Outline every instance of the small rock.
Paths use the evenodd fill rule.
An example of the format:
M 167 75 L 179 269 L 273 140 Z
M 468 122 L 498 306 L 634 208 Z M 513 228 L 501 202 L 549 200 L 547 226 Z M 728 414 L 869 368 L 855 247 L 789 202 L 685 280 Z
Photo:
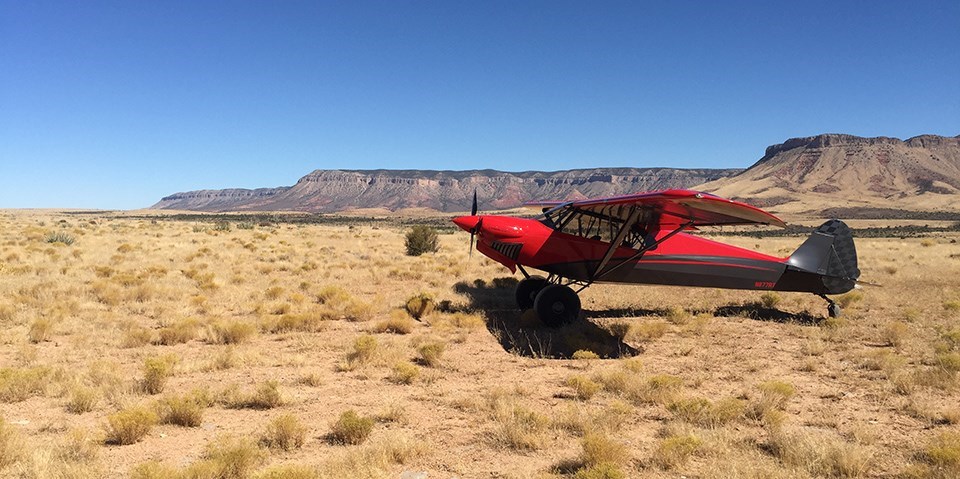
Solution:
M 427 472 L 421 471 L 405 471 L 401 474 L 400 479 L 427 479 Z

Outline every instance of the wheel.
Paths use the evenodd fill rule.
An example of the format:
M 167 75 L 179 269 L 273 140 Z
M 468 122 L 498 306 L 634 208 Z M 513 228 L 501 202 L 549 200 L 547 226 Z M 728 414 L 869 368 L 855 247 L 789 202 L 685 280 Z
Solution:
M 841 316 L 842 312 L 841 308 L 837 303 L 832 303 L 828 305 L 828 313 L 829 317 L 833 318 L 837 318 Z
M 517 285 L 515 291 L 515 295 L 518 307 L 522 310 L 530 309 L 534 306 L 534 302 L 537 295 L 541 290 L 549 284 L 546 279 L 538 276 L 533 276 L 520 281 Z
M 550 285 L 543 288 L 537 295 L 534 302 L 534 308 L 541 321 L 550 327 L 558 327 L 576 319 L 580 313 L 581 305 L 579 297 L 571 288 L 561 285 Z

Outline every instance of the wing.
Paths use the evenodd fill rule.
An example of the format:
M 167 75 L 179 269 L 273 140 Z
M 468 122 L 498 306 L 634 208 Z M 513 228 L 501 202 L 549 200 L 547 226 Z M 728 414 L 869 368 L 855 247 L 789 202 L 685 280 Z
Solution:
M 603 218 L 608 218 L 625 222 L 638 207 L 641 211 L 640 224 L 657 224 L 661 227 L 678 227 L 684 224 L 688 227 L 755 224 L 785 227 L 785 222 L 773 215 L 750 205 L 718 197 L 712 194 L 688 190 L 666 190 L 654 192 L 606 198 L 581 200 L 564 203 L 550 211 L 557 213 L 577 212 Z

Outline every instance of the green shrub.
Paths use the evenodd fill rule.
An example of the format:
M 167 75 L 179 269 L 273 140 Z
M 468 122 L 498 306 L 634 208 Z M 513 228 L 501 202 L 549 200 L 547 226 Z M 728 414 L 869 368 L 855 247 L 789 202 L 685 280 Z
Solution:
M 338 443 L 355 445 L 363 442 L 368 437 L 372 430 L 374 423 L 373 418 L 362 417 L 352 410 L 344 411 L 333 426 L 330 436 L 333 441 Z
M 437 252 L 438 248 L 438 235 L 436 229 L 423 225 L 418 225 L 413 227 L 411 231 L 406 234 L 405 242 L 406 252 L 408 256 L 419 256 L 425 253 Z
M 53 244 L 54 243 L 58 243 L 66 245 L 71 245 L 75 243 L 75 238 L 71 235 L 65 232 L 54 232 L 46 235 L 45 242 Z

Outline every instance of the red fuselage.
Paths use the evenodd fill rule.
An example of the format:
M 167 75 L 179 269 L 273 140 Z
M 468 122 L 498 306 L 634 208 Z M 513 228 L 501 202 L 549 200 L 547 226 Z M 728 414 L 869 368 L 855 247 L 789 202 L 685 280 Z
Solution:
M 594 277 L 596 267 L 610 248 L 610 243 L 559 231 L 538 220 L 512 217 L 483 215 L 458 217 L 452 221 L 466 231 L 474 231 L 478 238 L 477 250 L 515 272 L 517 265 L 537 269 L 572 280 L 591 282 L 635 283 L 713 287 L 717 288 L 804 291 L 814 292 L 820 285 L 785 274 L 788 258 L 779 258 L 685 233 L 676 233 L 637 257 L 638 247 L 618 247 L 607 265 L 617 266 L 600 278 Z M 670 230 L 649 231 L 650 242 L 662 239 L 670 234 Z

